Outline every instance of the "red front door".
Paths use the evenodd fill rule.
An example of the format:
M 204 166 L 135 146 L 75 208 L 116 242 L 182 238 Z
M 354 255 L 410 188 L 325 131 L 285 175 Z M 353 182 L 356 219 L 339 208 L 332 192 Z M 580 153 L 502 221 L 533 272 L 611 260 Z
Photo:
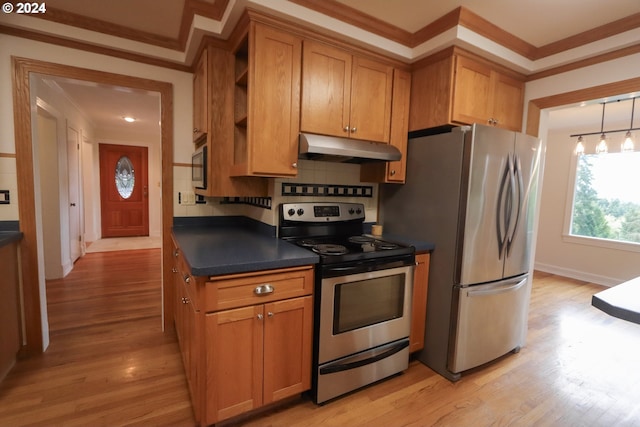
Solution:
M 102 237 L 149 236 L 148 202 L 148 151 L 146 147 L 105 144 L 99 144 L 101 200 L 101 221 Z

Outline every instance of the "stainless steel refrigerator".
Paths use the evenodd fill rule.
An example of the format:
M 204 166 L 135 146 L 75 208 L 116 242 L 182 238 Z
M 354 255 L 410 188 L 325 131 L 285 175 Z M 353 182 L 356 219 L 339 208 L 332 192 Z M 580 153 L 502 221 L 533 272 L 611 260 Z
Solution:
M 512 351 L 518 352 L 525 342 L 531 281 L 529 276 L 534 217 L 541 160 L 541 143 L 538 139 L 522 134 L 482 125 L 453 128 L 450 132 L 434 135 L 408 138 L 407 175 L 405 185 L 385 185 L 380 188 L 381 205 L 380 214 L 385 233 L 403 235 L 435 243 L 435 248 L 431 256 L 424 349 L 417 355 L 420 361 L 450 380 L 458 380 L 462 372 L 494 360 Z

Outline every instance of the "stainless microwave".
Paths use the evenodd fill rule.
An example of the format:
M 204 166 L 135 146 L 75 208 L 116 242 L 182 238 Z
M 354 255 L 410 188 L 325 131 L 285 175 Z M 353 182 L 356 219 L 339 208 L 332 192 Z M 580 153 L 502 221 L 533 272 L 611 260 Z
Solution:
M 203 145 L 194 152 L 192 156 L 192 184 L 195 188 L 200 189 L 207 189 L 207 146 Z

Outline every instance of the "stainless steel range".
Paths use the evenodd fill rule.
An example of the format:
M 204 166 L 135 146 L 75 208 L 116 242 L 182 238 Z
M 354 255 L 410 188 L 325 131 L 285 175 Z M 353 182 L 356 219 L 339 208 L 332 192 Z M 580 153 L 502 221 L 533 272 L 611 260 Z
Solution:
M 383 240 L 363 233 L 365 213 L 363 204 L 322 202 L 285 204 L 280 205 L 279 237 L 320 254 L 320 262 L 316 271 L 314 314 L 314 345 L 312 395 L 316 403 L 322 403 L 358 388 L 403 371 L 408 368 L 411 296 L 415 258 L 413 247 Z

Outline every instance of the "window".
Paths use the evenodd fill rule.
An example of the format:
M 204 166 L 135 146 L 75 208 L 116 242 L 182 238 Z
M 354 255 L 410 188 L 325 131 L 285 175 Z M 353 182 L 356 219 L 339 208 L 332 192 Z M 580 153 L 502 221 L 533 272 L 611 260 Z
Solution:
M 640 244 L 640 151 L 599 154 L 584 154 L 577 157 L 573 203 L 570 228 L 570 235 L 612 240 L 614 241 Z
M 135 182 L 135 178 L 133 166 L 131 160 L 126 156 L 122 156 L 118 161 L 116 165 L 115 176 L 115 184 L 119 194 L 124 199 L 128 199 L 133 193 Z

